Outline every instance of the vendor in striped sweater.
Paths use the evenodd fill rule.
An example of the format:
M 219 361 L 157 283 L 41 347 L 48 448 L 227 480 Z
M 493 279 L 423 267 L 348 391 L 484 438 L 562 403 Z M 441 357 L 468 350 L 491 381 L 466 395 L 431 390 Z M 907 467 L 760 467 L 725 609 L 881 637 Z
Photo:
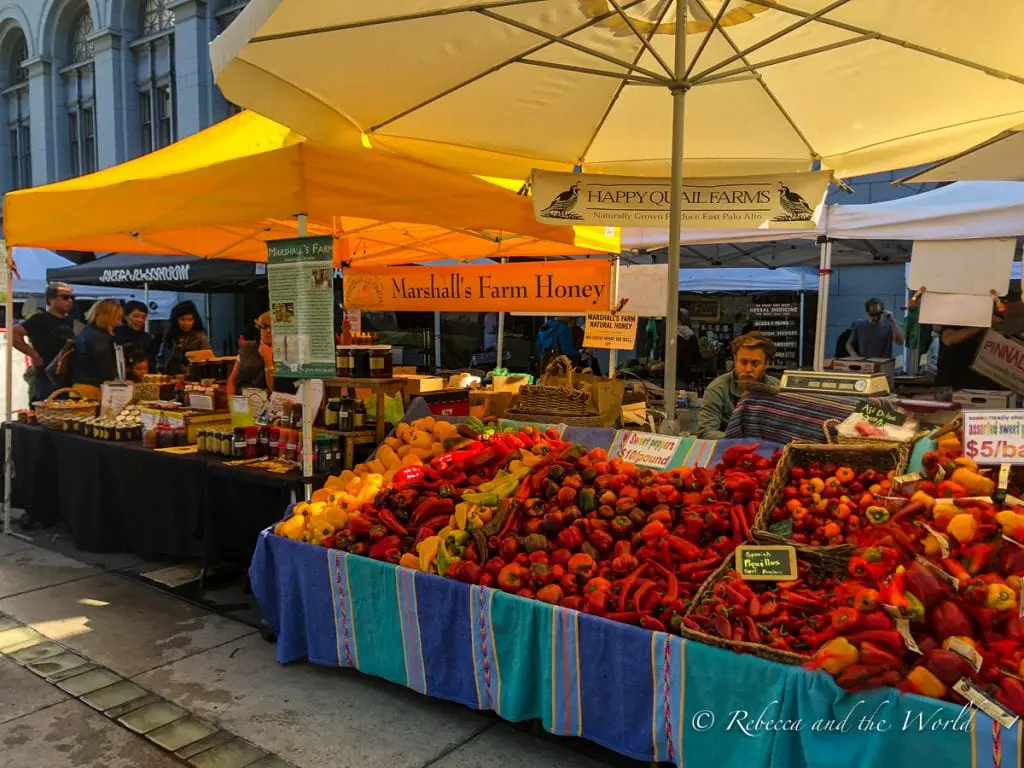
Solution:
M 734 339 L 731 345 L 734 363 L 732 370 L 717 377 L 705 390 L 698 422 L 697 437 L 704 439 L 720 439 L 725 437 L 725 431 L 737 402 L 751 383 L 759 382 L 778 387 L 778 380 L 765 375 L 769 365 L 775 354 L 775 346 L 769 337 L 754 331 Z

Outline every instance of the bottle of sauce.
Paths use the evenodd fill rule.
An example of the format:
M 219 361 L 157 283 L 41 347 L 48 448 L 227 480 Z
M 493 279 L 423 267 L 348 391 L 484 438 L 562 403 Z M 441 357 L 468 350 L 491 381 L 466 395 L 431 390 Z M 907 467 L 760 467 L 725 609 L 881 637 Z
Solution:
M 286 441 L 286 446 L 285 457 L 287 461 L 295 462 L 297 457 L 297 440 L 299 433 L 295 430 L 290 428 L 282 431 L 282 434 Z
M 231 453 L 232 459 L 244 459 L 246 452 L 246 439 L 245 428 L 239 427 L 234 429 L 232 441 Z

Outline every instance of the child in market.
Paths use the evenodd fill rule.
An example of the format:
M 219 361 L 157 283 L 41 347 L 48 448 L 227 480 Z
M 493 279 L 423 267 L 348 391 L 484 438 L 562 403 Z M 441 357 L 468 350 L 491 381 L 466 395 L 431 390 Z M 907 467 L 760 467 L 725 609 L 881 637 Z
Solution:
M 149 372 L 149 357 L 145 350 L 133 350 L 130 354 L 131 377 L 133 381 L 138 383 L 143 381 L 145 377 Z

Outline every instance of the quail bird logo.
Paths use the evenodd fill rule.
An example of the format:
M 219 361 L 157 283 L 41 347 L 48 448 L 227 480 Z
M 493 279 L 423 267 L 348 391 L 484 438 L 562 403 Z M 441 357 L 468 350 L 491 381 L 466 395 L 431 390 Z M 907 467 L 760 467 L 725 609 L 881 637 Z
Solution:
M 542 210 L 541 214 L 545 217 L 550 218 L 563 219 L 582 220 L 582 216 L 573 212 L 579 198 L 580 182 L 576 182 L 568 189 L 564 191 L 554 198 L 548 206 Z
M 814 211 L 800 194 L 792 191 L 784 184 L 778 183 L 779 201 L 784 213 L 775 217 L 772 221 L 810 221 Z

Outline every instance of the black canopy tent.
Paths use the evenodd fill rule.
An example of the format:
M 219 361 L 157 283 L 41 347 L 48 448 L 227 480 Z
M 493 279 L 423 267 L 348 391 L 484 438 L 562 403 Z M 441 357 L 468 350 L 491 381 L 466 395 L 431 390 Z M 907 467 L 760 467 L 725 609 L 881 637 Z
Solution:
M 202 293 L 232 293 L 267 288 L 266 264 L 232 260 L 208 259 L 186 256 L 144 256 L 120 253 L 114 253 L 72 266 L 47 270 L 47 280 L 80 285 L 93 285 L 166 291 Z

